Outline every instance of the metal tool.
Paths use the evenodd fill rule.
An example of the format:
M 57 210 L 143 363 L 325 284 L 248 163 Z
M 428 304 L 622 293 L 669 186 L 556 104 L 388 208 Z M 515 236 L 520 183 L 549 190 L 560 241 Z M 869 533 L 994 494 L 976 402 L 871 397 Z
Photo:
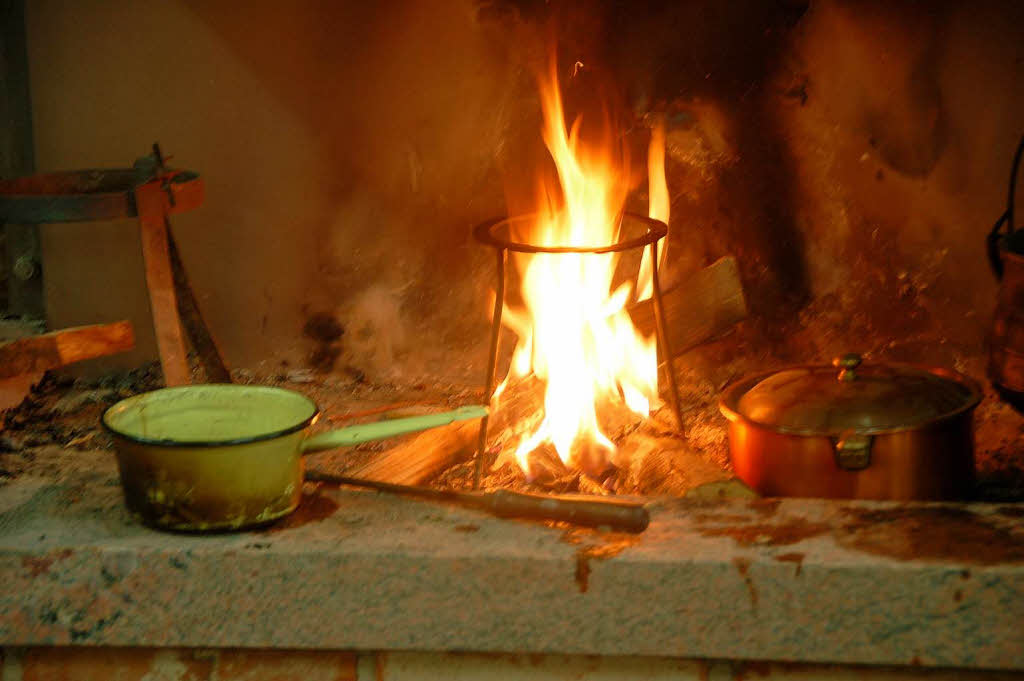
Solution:
M 649 513 L 643 504 L 606 500 L 595 500 L 520 493 L 505 490 L 464 492 L 449 490 L 441 490 L 340 476 L 308 469 L 305 474 L 305 480 L 367 488 L 379 491 L 457 504 L 484 511 L 499 517 L 557 521 L 593 528 L 605 528 L 616 531 L 635 533 L 643 532 L 649 524 Z
M 668 235 L 668 226 L 661 221 L 632 213 L 624 213 L 622 217 L 641 226 L 643 230 L 639 236 L 603 246 L 591 247 L 549 246 L 512 239 L 512 227 L 533 218 L 529 215 L 492 219 L 476 226 L 473 233 L 477 241 L 495 249 L 497 260 L 496 293 L 491 321 L 489 356 L 484 385 L 484 401 L 489 404 L 494 394 L 497 362 L 500 350 L 501 321 L 503 314 L 507 256 L 509 252 L 524 254 L 617 254 L 636 249 L 649 248 L 652 266 L 653 308 L 659 354 L 664 364 L 670 402 L 678 430 L 682 430 L 683 425 L 674 365 L 675 354 L 670 346 L 658 269 L 658 242 Z M 481 419 L 472 488 L 479 489 L 488 430 L 488 417 Z

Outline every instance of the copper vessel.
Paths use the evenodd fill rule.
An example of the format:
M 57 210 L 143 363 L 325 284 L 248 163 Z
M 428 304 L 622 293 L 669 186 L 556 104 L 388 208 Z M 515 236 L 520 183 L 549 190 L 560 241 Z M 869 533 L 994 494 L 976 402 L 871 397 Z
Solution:
M 973 411 L 982 397 L 978 383 L 954 371 L 903 364 L 862 365 L 859 355 L 844 355 L 829 366 L 798 366 L 744 378 L 728 387 L 720 399 L 720 410 L 730 421 L 730 451 L 735 472 L 745 483 L 766 496 L 908 500 L 943 500 L 963 498 L 972 492 L 974 475 Z
M 1024 232 L 1014 229 L 1014 202 L 1017 176 L 1024 148 L 1023 137 L 1014 156 L 1010 176 L 1007 209 L 995 224 L 988 237 L 988 254 L 993 271 L 1000 282 L 1000 287 L 989 342 L 989 375 L 995 387 L 1004 399 L 1020 411 L 1024 411 Z

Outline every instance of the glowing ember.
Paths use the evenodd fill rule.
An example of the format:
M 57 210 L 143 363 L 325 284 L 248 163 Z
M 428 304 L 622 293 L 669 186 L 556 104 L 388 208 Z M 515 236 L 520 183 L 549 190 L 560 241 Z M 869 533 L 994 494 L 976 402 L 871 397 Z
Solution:
M 529 454 L 545 443 L 551 443 L 564 463 L 591 469 L 604 463 L 615 448 L 600 426 L 597 412 L 603 404 L 621 405 L 644 417 L 658 399 L 656 340 L 643 337 L 634 327 L 626 309 L 634 288 L 628 282 L 612 290 L 617 254 L 538 254 L 523 257 L 522 295 L 525 309 L 503 309 L 503 323 L 519 336 L 509 376 L 524 377 L 532 373 L 545 384 L 544 413 L 540 427 L 522 440 L 515 454 L 521 468 L 529 474 Z M 542 182 L 537 200 L 537 212 L 525 235 L 528 241 L 544 246 L 596 247 L 618 242 L 620 218 L 629 189 L 628 164 L 624 148 L 610 129 L 600 145 L 584 144 L 579 137 L 579 118 L 567 132 L 555 65 L 540 83 L 544 122 L 543 137 L 555 166 L 560 187 Z M 668 197 L 663 168 L 664 129 L 660 128 L 652 135 L 651 174 L 651 185 L 652 217 L 667 221 Z M 650 288 L 650 269 L 646 253 L 640 288 Z M 500 394 L 508 381 L 508 377 L 496 393 Z

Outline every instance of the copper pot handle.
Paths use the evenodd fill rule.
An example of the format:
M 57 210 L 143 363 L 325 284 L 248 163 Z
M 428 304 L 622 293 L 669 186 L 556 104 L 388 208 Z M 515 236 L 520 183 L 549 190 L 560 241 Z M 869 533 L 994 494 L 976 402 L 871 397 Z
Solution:
M 838 467 L 844 470 L 852 471 L 863 470 L 871 464 L 871 450 L 873 443 L 873 436 L 853 432 L 842 434 L 834 446 L 835 461 Z
M 988 235 L 986 242 L 990 265 L 998 281 L 1003 277 L 1003 265 L 1000 250 L 1000 243 L 1006 238 L 1011 237 L 1015 230 L 1015 196 L 1018 172 L 1024 150 L 1024 138 L 1023 136 L 1014 154 L 1009 181 L 1007 209 L 998 219 Z M 1005 237 L 1001 234 L 1004 224 L 1007 228 Z
M 834 367 L 841 369 L 837 377 L 839 381 L 854 381 L 857 377 L 856 370 L 862 362 L 862 356 L 856 353 L 848 353 L 831 360 Z

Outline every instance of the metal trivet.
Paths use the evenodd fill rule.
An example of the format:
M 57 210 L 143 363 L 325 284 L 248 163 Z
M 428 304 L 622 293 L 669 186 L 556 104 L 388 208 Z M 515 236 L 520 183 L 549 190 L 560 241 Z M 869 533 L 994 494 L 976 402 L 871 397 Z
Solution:
M 623 212 L 623 219 L 637 220 L 647 227 L 643 235 L 608 245 L 596 247 L 552 247 L 517 241 L 495 234 L 497 228 L 532 219 L 532 215 L 492 219 L 477 226 L 473 233 L 476 240 L 495 249 L 497 268 L 497 284 L 491 324 L 490 350 L 485 380 L 484 403 L 489 405 L 493 396 L 495 374 L 499 350 L 502 312 L 504 304 L 506 259 L 508 251 L 530 254 L 605 254 L 622 252 L 649 247 L 652 266 L 653 302 L 657 340 L 668 381 L 670 401 L 678 429 L 682 430 L 682 422 L 673 356 L 665 330 L 665 317 L 658 271 L 658 242 L 667 236 L 668 228 L 664 222 L 637 214 Z M 483 456 L 486 446 L 488 419 L 486 415 L 481 421 L 475 462 L 473 488 L 479 488 L 482 472 Z

